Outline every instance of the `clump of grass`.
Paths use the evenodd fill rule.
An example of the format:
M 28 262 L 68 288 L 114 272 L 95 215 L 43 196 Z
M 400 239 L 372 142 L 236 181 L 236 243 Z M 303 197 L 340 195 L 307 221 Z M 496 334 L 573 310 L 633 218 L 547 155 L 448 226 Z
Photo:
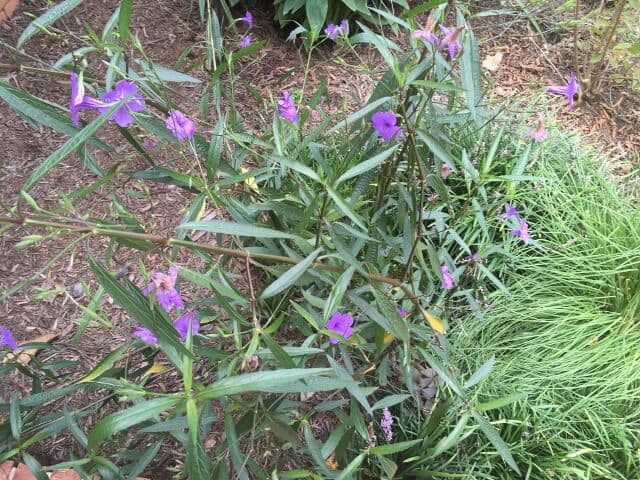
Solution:
M 603 167 L 582 150 L 575 148 L 572 140 L 559 138 L 544 147 L 535 173 L 547 180 L 522 189 L 517 202 L 526 213 L 535 241 L 532 247 L 523 248 L 514 240 L 510 270 L 503 276 L 511 294 L 495 292 L 482 322 L 471 316 L 460 322 L 455 335 L 456 356 L 472 370 L 492 354 L 496 355 L 496 364 L 480 395 L 489 399 L 522 392 L 525 398 L 491 412 L 496 424 L 528 478 L 634 478 L 640 468 L 638 448 L 640 425 L 640 269 L 640 214 L 630 199 L 624 196 Z M 487 456 L 486 441 L 479 436 L 470 435 L 466 449 L 484 453 L 458 458 L 478 472 L 491 473 L 496 478 L 509 473 L 497 457 Z

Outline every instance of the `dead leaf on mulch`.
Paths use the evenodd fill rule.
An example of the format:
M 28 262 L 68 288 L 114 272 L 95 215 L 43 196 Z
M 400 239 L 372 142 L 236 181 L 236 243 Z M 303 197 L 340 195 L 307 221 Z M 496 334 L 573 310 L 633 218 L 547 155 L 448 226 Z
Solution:
M 482 67 L 492 72 L 496 72 L 499 68 L 502 61 L 503 56 L 503 52 L 499 51 L 494 54 L 495 55 L 490 55 L 486 56 L 482 63 Z
M 14 361 L 17 357 L 18 362 L 22 363 L 23 365 L 27 365 L 36 354 L 38 353 L 39 349 L 34 348 L 20 351 L 17 355 L 11 352 L 7 353 L 3 358 L 1 363 L 6 363 L 10 361 Z M 50 333 L 48 334 L 44 334 L 37 337 L 21 343 L 25 344 L 28 343 L 49 343 L 56 339 L 59 335 Z M 0 480 L 3 480 L 1 476 Z
M 16 468 L 14 461 L 9 460 L 0 464 L 0 480 L 37 480 L 35 476 L 24 463 L 19 463 Z M 47 474 L 51 480 L 82 480 L 79 474 L 72 469 L 63 469 Z M 94 475 L 92 480 L 101 480 L 101 476 Z M 137 477 L 137 480 L 149 480 L 149 479 L 142 477 Z

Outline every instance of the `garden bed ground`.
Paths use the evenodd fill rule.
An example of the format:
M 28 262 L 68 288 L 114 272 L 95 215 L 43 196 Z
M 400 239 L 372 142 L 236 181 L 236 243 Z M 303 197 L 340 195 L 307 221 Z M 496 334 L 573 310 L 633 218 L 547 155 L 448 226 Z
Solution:
M 32 277 L 31 285 L 0 302 L 0 322 L 12 329 L 20 341 L 27 341 L 43 334 L 55 334 L 57 351 L 42 353 L 47 358 L 78 360 L 88 368 L 130 336 L 131 328 L 123 314 L 105 304 L 104 309 L 115 328 L 90 327 L 78 343 L 73 340 L 76 322 L 82 313 L 77 304 L 86 304 L 90 298 L 78 290 L 79 281 L 90 277 L 83 247 L 73 257 L 67 254 L 37 275 L 48 261 L 68 245 L 68 237 L 23 250 L 13 248 L 26 232 L 7 230 L 0 237 L 0 289 L 8 289 Z M 523 17 L 481 17 L 473 26 L 480 42 L 483 58 L 494 57 L 493 70 L 485 72 L 490 76 L 487 101 L 498 102 L 520 98 L 522 105 L 539 96 L 542 86 L 562 82 L 570 68 L 568 37 L 553 45 L 544 45 Z M 640 147 L 640 134 L 634 123 L 640 114 L 640 101 L 635 93 L 617 86 L 592 103 L 582 103 L 573 112 L 560 107 L 563 99 L 555 98 L 548 102 L 534 101 L 556 111 L 565 131 L 579 131 L 606 156 L 612 159 L 621 174 L 634 169 Z M 132 27 L 153 61 L 172 67 L 183 51 L 203 38 L 203 29 L 193 1 L 136 0 Z M 0 103 L 0 137 L 3 141 L 5 159 L 0 166 L 0 200 L 7 205 L 15 204 L 20 186 L 35 167 L 64 142 L 63 137 L 43 128 L 32 129 L 4 103 Z M 254 40 L 265 39 L 267 44 L 238 74 L 265 98 L 273 98 L 283 89 L 299 88 L 306 58 L 302 47 L 285 41 L 286 36 L 270 21 L 271 11 L 255 13 Z M 309 91 L 326 79 L 331 98 L 341 100 L 323 105 L 327 109 L 348 109 L 365 101 L 373 86 L 357 69 L 338 64 L 333 46 L 325 46 L 315 53 Z M 147 225 L 152 232 L 171 232 L 182 217 L 172 207 L 185 203 L 185 191 L 159 184 L 147 195 L 135 182 L 129 182 L 120 189 L 129 211 L 151 221 Z M 56 167 L 34 190 L 33 195 L 43 206 L 57 205 L 59 191 L 69 191 L 95 181 L 95 176 L 82 168 L 79 158 L 70 157 Z M 119 2 L 115 0 L 85 2 L 65 18 L 62 28 L 81 35 L 84 21 L 99 32 Z M 67 80 L 16 73 L 10 79 L 36 95 L 65 105 L 68 99 Z M 24 62 L 37 66 L 38 59 L 51 63 L 75 47 L 60 37 L 47 37 L 40 34 L 27 44 L 26 53 L 34 58 Z M 24 1 L 12 17 L 0 26 L 0 39 L 12 46 L 31 19 L 27 13 L 37 16 L 48 6 L 45 1 Z M 44 465 L 67 459 L 68 441 L 64 437 L 54 438 L 36 452 Z M 149 270 L 164 267 L 158 251 L 144 256 L 124 251 L 115 257 L 121 267 L 133 266 L 141 257 Z M 131 167 L 142 167 L 145 163 L 128 149 L 100 155 L 97 161 L 106 168 L 120 161 Z M 244 89 L 239 89 L 238 103 L 245 108 L 240 113 L 250 122 L 257 100 Z M 103 199 L 83 206 L 99 217 L 111 200 L 111 192 L 105 192 Z M 26 391 L 26 378 L 16 379 L 18 383 L 0 386 L 0 397 L 6 398 L 14 391 Z M 197 67 L 202 50 L 196 48 L 188 55 L 186 64 L 197 68 L 189 74 L 200 76 Z M 102 257 L 107 241 L 86 240 L 93 254 Z M 155 467 L 174 466 L 180 460 L 167 454 Z M 0 47 L 0 63 L 15 63 L 16 58 Z M 215 120 L 199 118 L 200 133 L 207 133 Z M 42 301 L 33 299 L 40 289 L 58 291 Z M 103 133 L 106 141 L 118 134 L 112 125 Z M 168 161 L 166 152 L 157 151 L 158 158 Z M 196 112 L 197 105 L 185 106 L 186 111 Z M 188 99 L 189 87 L 182 87 L 181 91 Z M 495 62 L 497 51 L 502 53 L 501 62 Z M 78 216 L 87 211 L 78 208 Z

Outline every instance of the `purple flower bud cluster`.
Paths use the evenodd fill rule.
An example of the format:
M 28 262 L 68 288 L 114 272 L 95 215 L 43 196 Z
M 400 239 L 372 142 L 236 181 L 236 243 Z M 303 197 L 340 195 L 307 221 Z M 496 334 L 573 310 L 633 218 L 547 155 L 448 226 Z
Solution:
M 383 413 L 380 425 L 383 432 L 385 436 L 387 442 L 391 442 L 393 438 L 393 431 L 392 427 L 393 423 L 393 418 L 387 406 L 383 409 Z

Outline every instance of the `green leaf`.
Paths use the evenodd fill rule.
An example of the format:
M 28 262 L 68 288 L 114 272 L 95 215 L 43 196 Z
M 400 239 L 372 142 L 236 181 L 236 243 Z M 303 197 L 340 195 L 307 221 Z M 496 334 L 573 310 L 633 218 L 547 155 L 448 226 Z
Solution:
M 479 403 L 474 407 L 476 411 L 482 412 L 495 409 L 500 408 L 523 399 L 526 398 L 527 394 L 521 392 L 511 394 L 486 402 Z
M 342 214 L 346 216 L 354 222 L 361 229 L 366 232 L 367 229 L 362 220 L 348 205 L 345 201 L 332 187 L 326 186 L 326 189 L 329 195 L 334 202 L 337 208 Z
M 469 413 L 465 413 L 458 421 L 452 431 L 445 437 L 440 440 L 436 445 L 432 453 L 432 457 L 435 457 L 457 445 L 462 434 L 464 429 L 466 426 L 470 417 Z
M 464 387 L 466 389 L 473 387 L 489 375 L 495 363 L 495 355 L 493 355 L 465 382 Z
M 307 270 L 314 261 L 321 251 L 320 247 L 314 251 L 303 260 L 288 270 L 266 288 L 264 289 L 259 298 L 263 300 L 271 297 L 279 293 L 294 284 Z
M 233 236 L 242 236 L 260 238 L 282 238 L 293 239 L 298 238 L 294 235 L 289 233 L 256 226 L 249 224 L 243 224 L 227 221 L 210 220 L 206 221 L 188 222 L 177 227 L 177 229 L 186 229 L 197 230 L 215 233 L 220 233 Z
M 363 299 L 355 295 L 349 294 L 349 298 L 358 308 L 362 312 L 370 319 L 382 327 L 386 331 L 391 333 L 405 343 L 409 342 L 408 330 L 405 328 L 400 328 L 398 324 L 394 324 L 392 321 Z
M 420 352 L 425 358 L 430 367 L 437 373 L 439 377 L 443 379 L 447 384 L 458 396 L 463 397 L 462 389 L 459 383 L 451 374 L 448 369 L 441 365 L 431 354 L 424 350 L 425 349 L 419 348 Z
M 373 113 L 377 109 L 382 105 L 390 101 L 393 97 L 385 96 L 369 103 L 359 110 L 348 116 L 345 120 L 341 121 L 329 130 L 329 134 L 333 133 L 338 130 L 343 129 L 366 116 Z
M 328 0 L 306 0 L 306 12 L 310 27 L 317 35 L 321 29 L 325 22 L 328 10 Z
M 481 84 L 480 55 L 477 42 L 471 30 L 467 28 L 463 42 L 463 50 L 461 60 L 461 77 L 462 85 L 465 91 L 467 107 L 471 113 L 472 117 L 479 127 L 481 120 L 478 115 L 477 108 L 479 106 L 481 98 Z
M 474 418 L 487 438 L 497 451 L 505 462 L 520 476 L 520 471 L 517 464 L 510 451 L 508 446 L 501 437 L 498 432 L 484 416 L 478 413 L 473 413 Z
M 334 185 L 334 189 L 341 183 L 349 179 L 360 175 L 382 164 L 397 148 L 395 145 L 376 155 L 370 159 L 356 165 L 348 170 L 337 179 Z
M 121 431 L 155 417 L 177 404 L 180 398 L 157 398 L 150 400 L 141 402 L 131 407 L 108 416 L 97 422 L 88 435 L 88 445 L 90 451 L 95 452 L 102 442 L 109 437 Z
M 111 116 L 126 100 L 126 99 L 109 108 L 108 112 L 102 114 L 68 140 L 66 143 L 52 154 L 39 166 L 35 170 L 27 180 L 22 187 L 23 190 L 28 191 L 47 173 L 56 165 L 68 155 L 77 149 L 80 145 L 88 140 Z
M 356 470 L 362 463 L 366 457 L 365 453 L 361 453 L 353 459 L 341 473 L 337 476 L 335 480 L 349 480 L 354 478 L 353 475 Z
M 82 0 L 65 0 L 51 8 L 39 17 L 31 22 L 25 29 L 19 38 L 16 46 L 19 50 L 26 41 L 40 31 L 40 27 L 45 27 L 50 25 L 68 13 L 82 3 Z
M 96 367 L 89 373 L 77 381 L 77 383 L 84 383 L 89 382 L 98 378 L 109 369 L 110 369 L 117 360 L 119 360 L 122 355 L 127 349 L 129 346 L 128 344 L 124 344 L 117 348 L 111 352 L 104 358 L 100 361 Z
M 389 407 L 398 404 L 411 397 L 411 395 L 407 394 L 394 394 L 386 397 L 376 402 L 372 407 L 373 411 Z
M 289 369 L 257 372 L 229 377 L 214 383 L 202 389 L 197 395 L 199 400 L 208 400 L 224 396 L 255 391 L 260 391 L 267 388 L 273 392 L 279 386 L 285 385 L 289 383 L 323 374 L 332 372 L 332 368 L 315 368 L 303 369 L 298 368 L 294 369 Z
M 133 0 L 122 0 L 120 6 L 120 10 L 118 19 L 119 31 L 120 38 L 123 43 L 127 41 L 129 36 L 129 29 L 131 18 L 133 4 Z
M 413 440 L 377 446 L 370 449 L 370 453 L 374 454 L 383 455 L 388 455 L 404 451 L 419 443 L 423 441 L 421 438 Z
M 11 396 L 10 405 L 10 426 L 12 435 L 14 439 L 19 440 L 22 432 L 22 419 L 20 409 L 20 404 L 18 394 L 14 392 Z

